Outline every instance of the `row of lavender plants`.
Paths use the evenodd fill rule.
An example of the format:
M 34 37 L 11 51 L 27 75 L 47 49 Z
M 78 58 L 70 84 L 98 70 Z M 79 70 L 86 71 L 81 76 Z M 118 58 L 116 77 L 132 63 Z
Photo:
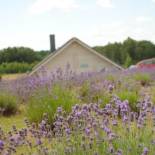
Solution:
M 25 122 L 28 127 L 18 130 L 14 124 L 11 130 L 7 133 L 0 128 L 0 151 L 2 155 L 21 154 L 54 155 L 61 155 L 65 154 L 76 155 L 83 155 L 87 154 L 94 155 L 138 155 L 154 155 L 155 151 L 155 107 L 150 100 L 151 97 L 145 96 L 144 100 L 139 101 L 138 105 L 139 112 L 133 112 L 131 109 L 127 100 L 121 101 L 117 96 L 113 96 L 111 101 L 103 107 L 98 103 L 93 103 L 80 105 L 78 104 L 74 105 L 70 113 L 66 113 L 62 107 L 58 107 L 55 115 L 55 119 L 53 123 L 49 123 L 47 114 L 44 114 L 42 120 L 39 124 L 35 123 L 31 123 L 26 118 Z
M 111 72 L 107 73 L 103 72 L 95 73 L 82 73 L 79 75 L 71 71 L 69 65 L 64 72 L 60 69 L 58 69 L 50 74 L 43 69 L 41 73 L 45 76 L 35 76 L 27 77 L 10 82 L 2 81 L 0 84 L 0 108 L 1 114 L 7 115 L 10 113 L 16 113 L 21 104 L 25 104 L 26 115 L 28 119 L 25 120 L 27 127 L 22 129 L 17 129 L 15 124 L 8 134 L 0 128 L 0 150 L 1 154 L 42 154 L 63 154 L 90 154 L 94 155 L 103 154 L 114 154 L 119 155 L 123 154 L 148 155 L 146 154 L 154 155 L 155 151 L 155 138 L 154 134 L 155 128 L 155 117 L 154 96 L 153 92 L 154 88 L 154 72 L 150 70 L 137 70 L 118 72 Z M 152 89 L 148 92 L 146 92 L 147 89 Z
M 145 92 L 141 91 L 141 87 L 152 85 L 155 76 L 153 71 L 149 70 L 135 70 L 119 72 L 106 72 L 82 73 L 79 75 L 71 71 L 69 64 L 63 72 L 60 68 L 53 72 L 47 74 L 46 70 L 42 69 L 42 76 L 28 76 L 24 78 L 16 80 L 13 80 L 9 82 L 4 80 L 0 82 L 0 113 L 6 115 L 13 114 L 18 111 L 18 104 L 28 104 L 27 109 L 28 115 L 32 117 L 32 121 L 40 121 L 42 116 L 44 112 L 51 113 L 50 120 L 52 120 L 57 107 L 61 105 L 66 111 L 70 111 L 73 104 L 80 103 L 96 103 L 101 102 L 103 106 L 110 101 L 111 97 L 110 89 L 113 89 L 113 94 L 115 94 L 123 100 L 128 99 L 130 105 L 132 110 L 136 111 L 137 109 L 136 105 L 138 101 Z

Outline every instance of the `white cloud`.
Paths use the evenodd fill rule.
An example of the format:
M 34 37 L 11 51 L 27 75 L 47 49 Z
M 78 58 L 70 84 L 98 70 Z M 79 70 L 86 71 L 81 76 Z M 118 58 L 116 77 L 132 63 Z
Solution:
M 96 2 L 98 6 L 100 6 L 104 8 L 113 8 L 114 6 L 112 2 L 112 0 L 97 0 Z
M 151 0 L 154 2 L 155 2 L 155 0 Z
M 136 18 L 137 23 L 138 22 L 142 22 L 140 23 L 144 22 L 142 23 L 146 22 L 150 22 L 154 20 L 150 17 L 144 16 L 140 16 Z
M 60 9 L 64 11 L 71 11 L 69 10 L 74 9 L 78 7 L 78 6 L 75 0 L 36 0 L 29 9 L 29 12 L 35 14 L 43 13 L 49 11 L 53 9 Z

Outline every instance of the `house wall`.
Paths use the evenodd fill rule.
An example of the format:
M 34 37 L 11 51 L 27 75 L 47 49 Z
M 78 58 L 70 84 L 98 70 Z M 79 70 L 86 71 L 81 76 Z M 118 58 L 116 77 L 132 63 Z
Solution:
M 65 50 L 59 53 L 59 54 L 52 58 L 45 64 L 45 68 L 50 72 L 60 67 L 60 68 L 64 69 L 68 63 L 69 64 L 70 64 L 72 70 L 77 72 L 77 73 L 93 71 L 100 71 L 101 69 L 112 70 L 116 70 L 117 68 L 113 65 L 105 60 L 105 61 L 101 58 L 95 54 L 91 52 L 86 48 L 82 46 L 76 42 L 73 42 L 71 45 L 64 49 Z

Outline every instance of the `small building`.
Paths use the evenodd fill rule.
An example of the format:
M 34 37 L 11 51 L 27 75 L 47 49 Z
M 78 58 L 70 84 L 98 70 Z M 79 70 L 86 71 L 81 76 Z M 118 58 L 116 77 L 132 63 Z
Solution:
M 58 68 L 64 69 L 65 68 L 67 64 L 69 64 L 72 71 L 77 73 L 86 72 L 95 72 L 103 70 L 107 71 L 118 70 L 123 70 L 123 68 L 115 63 L 104 56 L 100 54 L 93 49 L 89 46 L 77 38 L 73 38 L 71 39 L 62 46 L 56 50 L 55 49 L 55 37 L 54 35 L 50 35 L 51 51 L 51 55 L 50 53 L 47 57 L 34 67 L 30 75 L 32 75 L 39 72 L 41 69 L 42 68 L 46 68 L 47 73 L 48 72 L 51 72 L 57 69 Z
M 143 68 L 148 69 L 155 69 L 155 58 L 149 58 L 151 59 L 146 59 L 141 61 L 136 64 L 137 69 L 138 68 L 142 68 L 141 69 Z

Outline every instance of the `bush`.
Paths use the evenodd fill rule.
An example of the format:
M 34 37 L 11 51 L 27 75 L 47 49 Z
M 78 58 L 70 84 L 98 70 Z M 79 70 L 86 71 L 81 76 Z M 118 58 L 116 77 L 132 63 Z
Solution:
M 6 116 L 11 115 L 16 113 L 18 108 L 18 102 L 17 97 L 9 93 L 4 92 L 0 92 L 0 112 L 1 114 Z
M 140 82 L 142 86 L 146 86 L 150 84 L 151 80 L 151 76 L 149 74 L 145 73 L 136 73 L 134 76 L 134 78 L 135 80 Z
M 122 91 L 116 94 L 118 95 L 118 96 L 122 101 L 127 100 L 129 101 L 129 104 L 132 110 L 137 112 L 137 103 L 139 99 L 139 96 L 136 91 L 131 91 L 133 92 L 127 91 Z
M 70 112 L 72 106 L 77 103 L 79 102 L 76 96 L 75 91 L 71 90 L 70 90 L 67 88 L 63 88 L 57 85 L 55 85 L 49 90 L 45 88 L 42 88 L 36 91 L 34 95 L 31 97 L 30 98 L 27 109 L 27 115 L 30 121 L 33 122 L 40 122 L 42 119 L 44 113 L 47 113 L 49 118 L 49 122 L 53 122 L 55 115 L 55 113 L 58 107 L 63 107 L 63 108 L 67 113 Z
M 5 73 L 22 73 L 32 70 L 33 67 L 36 63 L 29 64 L 27 63 L 11 62 L 13 63 L 2 63 L 0 66 L 0 74 Z

